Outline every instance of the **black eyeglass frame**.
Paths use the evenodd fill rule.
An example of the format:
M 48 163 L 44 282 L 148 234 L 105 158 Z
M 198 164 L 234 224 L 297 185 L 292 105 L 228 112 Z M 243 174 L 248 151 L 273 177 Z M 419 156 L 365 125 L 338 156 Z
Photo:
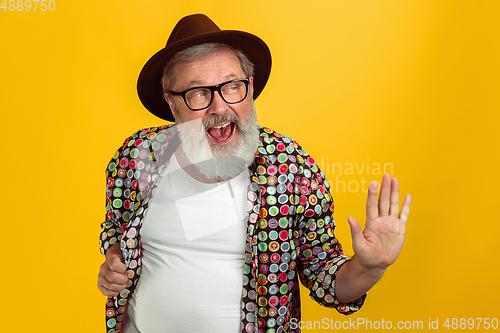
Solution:
M 249 79 L 247 78 L 245 79 L 237 79 L 224 82 L 214 86 L 199 86 L 195 87 L 179 92 L 170 91 L 169 93 L 174 96 L 182 96 L 186 106 L 193 111 L 200 111 L 207 108 L 212 104 L 214 96 L 216 90 L 225 103 L 230 104 L 236 104 L 241 102 L 247 98 L 248 92 Z M 210 90 L 211 94 L 211 98 L 209 104 L 205 107 L 197 109 L 191 108 L 188 104 L 185 97 L 188 92 L 196 89 L 206 89 Z M 236 102 L 228 102 L 223 96 L 221 92 L 221 88 L 225 85 L 232 82 L 244 82 L 246 87 L 245 91 L 245 95 L 240 101 Z

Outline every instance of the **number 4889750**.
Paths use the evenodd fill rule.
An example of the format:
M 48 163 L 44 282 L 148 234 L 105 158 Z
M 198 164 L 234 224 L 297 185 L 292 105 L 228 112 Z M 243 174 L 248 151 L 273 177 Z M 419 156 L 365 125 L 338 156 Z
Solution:
M 9 0 L 11 1 L 4 0 L 1 5 L 0 8 L 6 11 L 31 11 L 33 8 L 33 11 L 39 10 L 42 11 L 55 11 L 55 0 L 24 0 L 26 1 L 20 0 Z

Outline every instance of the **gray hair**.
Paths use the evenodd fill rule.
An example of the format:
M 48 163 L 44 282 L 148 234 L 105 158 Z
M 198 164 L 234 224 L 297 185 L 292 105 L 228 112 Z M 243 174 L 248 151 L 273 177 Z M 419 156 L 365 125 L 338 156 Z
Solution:
M 248 58 L 248 57 L 239 50 L 225 44 L 219 43 L 205 43 L 203 44 L 199 44 L 183 50 L 174 55 L 166 64 L 163 71 L 162 82 L 163 92 L 166 93 L 170 91 L 177 78 L 176 66 L 181 63 L 189 63 L 219 52 L 222 51 L 227 51 L 234 55 L 238 60 L 242 70 L 247 77 L 253 76 L 254 72 L 254 65 Z

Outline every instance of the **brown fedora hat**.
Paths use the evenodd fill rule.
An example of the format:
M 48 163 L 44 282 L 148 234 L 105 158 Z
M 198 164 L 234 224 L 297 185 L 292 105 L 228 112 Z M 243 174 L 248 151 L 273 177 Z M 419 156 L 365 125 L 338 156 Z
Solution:
M 260 94 L 267 82 L 271 68 L 271 55 L 268 47 L 259 37 L 242 31 L 222 30 L 211 20 L 203 14 L 194 14 L 181 19 L 174 28 L 165 47 L 152 56 L 143 68 L 139 76 L 137 89 L 139 97 L 144 106 L 153 114 L 165 120 L 174 121 L 170 108 L 164 98 L 161 82 L 164 66 L 176 53 L 192 46 L 204 43 L 223 43 L 243 52 L 255 66 L 254 73 L 254 100 Z

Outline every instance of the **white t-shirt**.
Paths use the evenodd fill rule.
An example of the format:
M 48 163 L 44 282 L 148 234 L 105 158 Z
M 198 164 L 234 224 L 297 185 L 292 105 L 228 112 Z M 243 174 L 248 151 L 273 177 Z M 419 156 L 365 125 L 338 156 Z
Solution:
M 189 176 L 179 165 L 174 155 L 173 156 L 151 202 L 141 230 L 142 254 L 142 275 L 135 290 L 131 295 L 122 326 L 123 333 L 181 332 L 241 332 L 241 304 L 246 233 L 246 195 L 248 179 L 248 169 L 229 181 L 215 184 L 204 184 Z

